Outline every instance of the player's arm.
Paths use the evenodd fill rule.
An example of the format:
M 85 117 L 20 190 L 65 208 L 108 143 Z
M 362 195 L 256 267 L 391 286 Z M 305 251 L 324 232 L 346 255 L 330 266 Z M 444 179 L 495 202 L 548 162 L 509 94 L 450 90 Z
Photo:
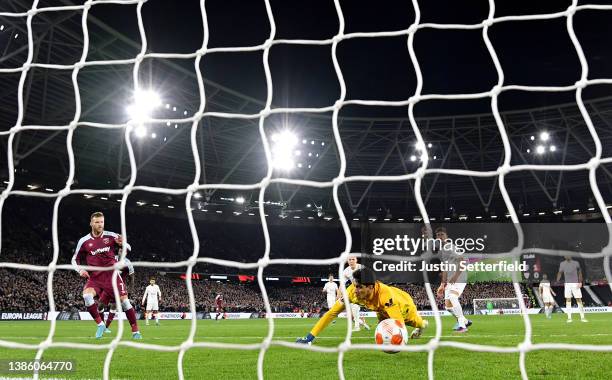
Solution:
M 339 287 L 336 290 L 336 300 L 338 300 L 342 299 L 342 294 Z
M 560 266 L 557 274 L 556 281 L 557 282 L 559 282 L 560 281 L 563 270 L 561 266 L 560 264 Z
M 142 300 L 141 304 L 142 303 L 143 306 L 145 304 L 145 300 L 147 296 L 148 288 L 148 286 L 145 290 Z
M 538 288 L 538 292 L 541 298 L 542 296 L 543 298 L 543 285 L 541 282 Z
M 578 267 L 578 275 L 579 285 L 577 286 L 582 287 L 583 281 L 583 277 L 582 272 L 580 267 Z
M 447 273 L 446 271 L 442 271 L 441 274 L 441 281 L 440 285 L 437 290 L 437 295 L 438 297 L 442 297 L 444 294 L 445 289 L 447 281 Z
M 556 294 L 553 290 L 551 285 L 550 290 L 551 294 L 554 296 L 556 296 Z
M 322 289 L 322 291 L 320 292 L 325 293 L 327 290 L 327 283 Z
M 83 244 L 83 240 L 79 241 L 75 250 L 75 252 L 71 260 L 71 262 L 74 268 L 82 277 L 89 278 L 89 273 L 85 270 L 80 267 L 81 260 L 83 253 L 84 252 L 82 248 Z
M 162 298 L 161 292 L 159 286 L 157 286 L 157 292 L 158 302 L 162 303 L 161 302 L 161 296 Z
M 113 236 L 115 240 L 115 244 L 121 248 L 123 248 L 124 242 L 122 235 L 114 233 L 115 232 L 107 232 L 112 236 Z M 125 247 L 127 252 L 131 251 L 131 247 L 130 244 L 126 243 L 125 242 Z
M 303 338 L 297 339 L 296 343 L 310 344 L 337 316 L 343 311 L 345 310 L 345 306 L 343 300 L 338 300 L 331 309 L 324 314 L 315 325 L 307 336 Z

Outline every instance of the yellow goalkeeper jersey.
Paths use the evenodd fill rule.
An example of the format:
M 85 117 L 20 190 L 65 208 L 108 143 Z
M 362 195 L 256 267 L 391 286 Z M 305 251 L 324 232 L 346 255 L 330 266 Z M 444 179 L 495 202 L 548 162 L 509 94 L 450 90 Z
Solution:
M 424 327 L 423 321 L 419 314 L 412 298 L 408 293 L 402 290 L 382 283 L 377 281 L 371 298 L 367 299 L 361 299 L 356 297 L 354 284 L 350 285 L 347 289 L 348 298 L 351 303 L 358 304 L 376 312 L 379 320 L 391 318 L 401 321 L 408 325 L 416 328 L 420 328 Z M 311 331 L 312 336 L 316 336 L 332 322 L 345 308 L 343 299 L 337 301 L 331 309 L 321 317 Z

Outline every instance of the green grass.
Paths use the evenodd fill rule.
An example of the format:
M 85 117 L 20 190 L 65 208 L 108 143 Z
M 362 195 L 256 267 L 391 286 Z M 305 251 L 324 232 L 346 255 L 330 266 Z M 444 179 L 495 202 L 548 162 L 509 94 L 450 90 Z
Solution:
M 518 353 L 504 354 L 476 352 L 444 347 L 436 351 L 434 361 L 436 379 L 520 379 Z M 612 353 L 548 350 L 528 352 L 526 362 L 529 379 L 609 379 Z M 375 351 L 348 351 L 343 362 L 346 379 L 397 379 L 401 378 L 422 379 L 427 377 L 427 352 L 391 354 Z M 185 355 L 184 372 L 187 379 L 255 379 L 259 351 L 191 348 Z M 612 314 L 588 314 L 589 323 L 581 323 L 575 319 L 573 324 L 566 324 L 564 314 L 555 314 L 552 320 L 546 320 L 543 315 L 531 316 L 534 344 L 545 342 L 612 345 Z M 337 379 L 337 354 L 319 353 L 273 346 L 266 353 L 264 364 L 264 376 L 270 379 Z M 161 352 L 120 346 L 114 353 L 111 364 L 111 378 L 116 379 L 177 379 L 177 352 Z M 523 341 L 524 328 L 521 316 L 475 316 L 470 332 L 462 335 L 450 332 L 453 321 L 450 317 L 443 318 L 443 340 L 511 347 Z M 268 332 L 266 320 L 235 320 L 219 321 L 199 320 L 195 341 L 238 343 L 258 343 Z M 76 360 L 77 372 L 53 376 L 53 378 L 101 379 L 106 351 L 54 348 L 45 351 L 44 360 Z M 46 337 L 50 323 L 32 321 L 4 322 L 0 323 L 0 339 L 35 345 Z M 166 345 L 178 345 L 188 336 L 190 321 L 163 321 L 161 326 L 145 326 L 142 322 L 143 343 Z M 114 334 L 99 341 L 92 338 L 95 328 L 92 321 L 58 321 L 54 341 L 101 344 L 110 341 Z M 306 334 L 314 323 L 315 319 L 286 319 L 275 321 L 275 339 L 289 341 Z M 341 320 L 329 327 L 316 341 L 316 345 L 333 347 L 343 341 L 346 329 L 346 320 Z M 34 357 L 36 350 L 0 348 L 0 360 L 28 360 Z M 353 334 L 353 343 L 373 343 L 373 332 L 362 331 Z M 433 318 L 429 318 L 430 326 L 422 338 L 408 344 L 425 344 L 435 331 Z M 126 323 L 123 339 L 130 340 L 129 327 Z M 118 328 L 114 322 L 113 333 Z

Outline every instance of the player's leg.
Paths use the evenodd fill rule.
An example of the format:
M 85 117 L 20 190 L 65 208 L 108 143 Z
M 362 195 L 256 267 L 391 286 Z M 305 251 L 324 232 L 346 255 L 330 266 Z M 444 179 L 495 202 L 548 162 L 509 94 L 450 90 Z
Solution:
M 152 307 L 151 303 L 147 301 L 145 312 L 145 318 L 147 327 L 149 325 L 149 321 L 151 317 L 152 311 Z
M 360 331 L 359 314 L 360 307 L 356 304 L 351 304 L 351 316 L 353 320 L 353 331 Z
M 468 320 L 464 317 L 462 308 L 460 303 L 459 298 L 466 284 L 459 284 L 455 283 L 446 287 L 445 292 L 445 306 L 446 310 L 450 312 L 457 319 L 457 324 L 453 328 L 453 330 L 459 332 L 463 332 L 467 331 L 467 324 Z
M 370 326 L 367 323 L 365 319 L 365 317 L 361 316 L 360 317 L 360 323 L 366 330 L 370 330 Z
M 566 283 L 564 287 L 564 295 L 566 302 L 567 323 L 572 322 L 572 309 L 571 311 L 572 305 L 571 301 L 572 293 L 572 284 L 568 283 Z
M 106 328 L 104 333 L 109 334 L 111 333 L 110 326 L 114 318 L 115 313 L 111 306 L 112 300 L 110 295 L 107 292 L 103 291 L 99 298 L 100 310 L 108 310 L 108 315 L 105 321 Z
M 118 288 L 122 308 L 126 315 L 131 327 L 133 339 L 142 339 L 142 336 L 140 332 L 138 327 L 136 314 L 134 309 L 129 301 L 126 287 L 121 277 L 117 276 L 116 280 L 117 290 Z
M 335 303 L 336 302 L 335 297 L 331 296 L 332 297 L 327 297 L 327 302 L 328 310 L 332 308 Z M 334 324 L 336 323 L 336 319 L 335 318 L 332 322 L 332 324 Z
M 155 307 L 153 311 L 155 322 L 158 327 L 160 325 L 159 316 L 159 312 L 158 307 L 156 304 Z
M 100 339 L 103 334 L 105 329 L 105 325 L 100 315 L 97 304 L 94 298 L 99 291 L 97 292 L 94 284 L 90 278 L 87 283 L 84 289 L 82 294 L 86 308 L 94 320 L 97 325 L 97 327 L 95 335 L 96 339 Z
M 572 295 L 576 300 L 578 306 L 580 317 L 582 322 L 588 322 L 585 318 L 584 311 L 584 306 L 582 300 L 582 295 L 580 287 L 576 283 L 572 290 Z

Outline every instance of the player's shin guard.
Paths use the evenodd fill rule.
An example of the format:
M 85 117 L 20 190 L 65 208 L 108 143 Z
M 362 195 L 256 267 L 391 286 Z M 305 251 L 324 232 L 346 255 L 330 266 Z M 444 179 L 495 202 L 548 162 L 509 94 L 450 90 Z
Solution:
M 566 301 L 566 308 L 567 312 L 568 320 L 571 320 L 572 318 L 572 312 L 571 308 L 572 306 L 571 301 L 569 302 Z
M 457 295 L 451 294 L 449 297 L 449 301 L 451 302 L 453 313 L 457 319 L 457 321 L 460 327 L 465 327 L 466 320 L 463 314 L 463 311 L 461 306 Z
M 122 301 L 122 307 L 126 314 L 126 316 L 131 326 L 132 333 L 133 332 L 138 332 L 139 330 L 138 328 L 136 315 L 135 311 L 129 301 L 129 300 L 126 299 Z
M 99 313 L 98 306 L 93 297 L 91 294 L 84 294 L 83 297 L 85 305 L 88 311 L 94 320 L 98 325 L 102 323 L 102 319 Z

